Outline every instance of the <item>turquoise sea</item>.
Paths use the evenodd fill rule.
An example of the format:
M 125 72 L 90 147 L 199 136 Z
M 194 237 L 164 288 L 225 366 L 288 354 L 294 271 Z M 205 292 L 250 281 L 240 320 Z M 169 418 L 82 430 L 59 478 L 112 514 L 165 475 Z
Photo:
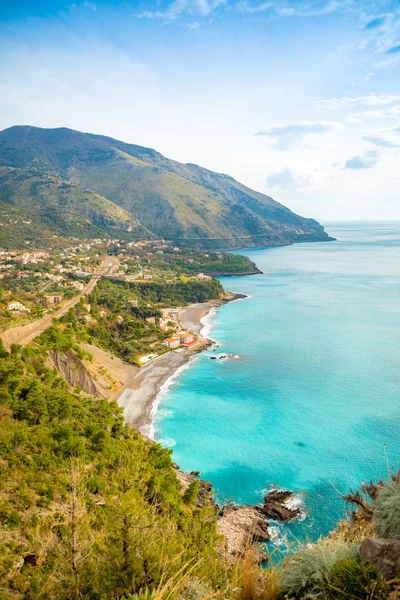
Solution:
M 173 458 L 184 470 L 201 470 L 201 477 L 212 482 L 218 502 L 258 503 L 271 485 L 294 490 L 305 511 L 305 520 L 275 527 L 276 541 L 282 543 L 282 534 L 294 539 L 314 539 L 327 532 L 345 513 L 346 508 L 337 490 L 344 493 L 365 481 L 387 476 L 388 467 L 400 469 L 400 223 L 370 223 L 330 223 L 325 229 L 338 240 L 331 243 L 308 243 L 278 248 L 241 250 L 263 270 L 264 275 L 221 279 L 225 289 L 248 294 L 250 298 L 225 305 L 214 314 L 210 335 L 220 346 L 216 351 L 240 355 L 236 360 L 210 360 L 211 352 L 203 353 L 175 381 L 163 398 L 156 421 L 156 438 L 173 449 Z

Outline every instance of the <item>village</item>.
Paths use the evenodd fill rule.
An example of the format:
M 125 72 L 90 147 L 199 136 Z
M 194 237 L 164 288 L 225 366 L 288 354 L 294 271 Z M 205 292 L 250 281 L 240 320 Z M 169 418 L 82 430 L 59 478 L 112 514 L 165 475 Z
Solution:
M 210 256 L 194 251 L 194 258 L 187 257 L 187 253 L 167 242 L 159 241 L 146 241 L 130 242 L 114 239 L 81 240 L 75 239 L 67 247 L 42 250 L 0 250 L 0 332 L 9 327 L 25 324 L 57 310 L 67 301 L 80 295 L 89 281 L 95 277 L 108 277 L 129 282 L 153 282 L 172 283 L 182 279 L 193 277 L 202 280 L 210 280 L 211 276 L 195 271 L 196 262 L 202 262 Z M 179 262 L 186 260 L 193 269 L 192 273 L 180 266 Z M 219 252 L 214 258 L 219 259 Z

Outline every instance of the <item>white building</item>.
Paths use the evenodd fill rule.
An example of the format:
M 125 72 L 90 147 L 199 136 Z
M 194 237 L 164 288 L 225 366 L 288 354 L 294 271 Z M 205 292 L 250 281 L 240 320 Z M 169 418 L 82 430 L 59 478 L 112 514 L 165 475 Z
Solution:
M 178 348 L 180 345 L 180 339 L 176 337 L 172 337 L 170 338 L 166 338 L 163 342 L 164 345 L 171 349 Z
M 10 311 L 21 311 L 30 312 L 30 309 L 29 309 L 22 304 L 21 302 L 17 301 L 12 301 L 7 304 L 7 309 Z

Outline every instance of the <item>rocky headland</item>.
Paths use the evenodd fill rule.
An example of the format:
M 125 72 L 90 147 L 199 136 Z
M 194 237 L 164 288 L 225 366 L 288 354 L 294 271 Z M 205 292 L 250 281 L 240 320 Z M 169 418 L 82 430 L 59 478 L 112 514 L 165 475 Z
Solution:
M 262 548 L 262 544 L 270 540 L 269 522 L 265 519 L 268 515 L 271 519 L 287 522 L 299 517 L 302 512 L 297 508 L 289 508 L 286 504 L 295 494 L 289 490 L 273 490 L 265 496 L 263 504 L 257 505 L 238 505 L 230 503 L 220 508 L 213 498 L 213 491 L 211 483 L 198 478 L 199 472 L 183 472 L 175 462 L 174 466 L 177 477 L 182 486 L 182 491 L 185 492 L 194 481 L 198 481 L 197 506 L 202 507 L 208 505 L 214 509 L 217 514 L 217 531 L 224 540 L 221 549 L 231 560 L 243 555 L 249 546 L 254 546 L 254 557 L 257 562 L 262 563 L 268 559 L 266 552 Z

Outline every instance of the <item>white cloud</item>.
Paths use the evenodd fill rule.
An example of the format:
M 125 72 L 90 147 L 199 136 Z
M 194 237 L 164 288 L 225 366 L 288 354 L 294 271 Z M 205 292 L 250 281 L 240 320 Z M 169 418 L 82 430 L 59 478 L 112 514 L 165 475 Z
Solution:
M 329 122 L 316 122 L 302 121 L 300 122 L 277 126 L 270 127 L 269 129 L 255 133 L 255 136 L 263 136 L 272 138 L 274 142 L 273 148 L 281 150 L 286 150 L 291 149 L 299 145 L 307 137 L 321 135 L 340 127 L 339 123 Z
M 243 12 L 252 13 L 270 12 L 278 16 L 285 17 L 305 17 L 326 15 L 340 10 L 347 9 L 355 3 L 350 0 L 301 0 L 295 4 L 290 0 L 275 0 L 271 1 L 253 0 L 240 0 L 237 5 L 238 9 Z
M 287 167 L 285 167 L 282 171 L 272 174 L 267 177 L 267 186 L 278 189 L 288 192 L 294 192 L 301 188 L 310 186 L 313 182 L 313 178 L 308 176 L 302 176 L 297 174 L 292 170 Z
M 173 0 L 166 10 L 145 11 L 137 15 L 140 18 L 152 18 L 161 19 L 167 21 L 172 21 L 183 15 L 194 15 L 202 17 L 206 17 L 217 8 L 227 3 L 226 0 Z
M 85 0 L 83 3 L 83 7 L 84 7 L 95 12 L 97 11 L 97 7 L 96 3 L 92 2 L 88 0 Z
M 379 162 L 380 156 L 379 152 L 371 150 L 366 152 L 360 156 L 356 156 L 352 158 L 347 160 L 345 164 L 345 169 L 358 170 L 369 169 L 375 166 Z
M 394 141 L 378 135 L 371 135 L 367 136 L 363 136 L 364 140 L 371 143 L 376 146 L 386 148 L 396 148 L 400 147 L 400 144 L 395 142 Z
M 347 120 L 348 122 L 358 124 L 364 121 L 379 120 L 385 120 L 389 122 L 397 121 L 400 117 L 400 104 L 399 104 L 381 109 L 372 110 L 368 111 L 362 111 L 350 114 Z
M 400 94 L 382 94 L 372 93 L 368 95 L 354 97 L 346 96 L 324 99 L 319 100 L 316 104 L 322 108 L 335 109 L 353 108 L 357 106 L 364 106 L 369 107 L 390 105 L 396 102 L 400 102 Z

